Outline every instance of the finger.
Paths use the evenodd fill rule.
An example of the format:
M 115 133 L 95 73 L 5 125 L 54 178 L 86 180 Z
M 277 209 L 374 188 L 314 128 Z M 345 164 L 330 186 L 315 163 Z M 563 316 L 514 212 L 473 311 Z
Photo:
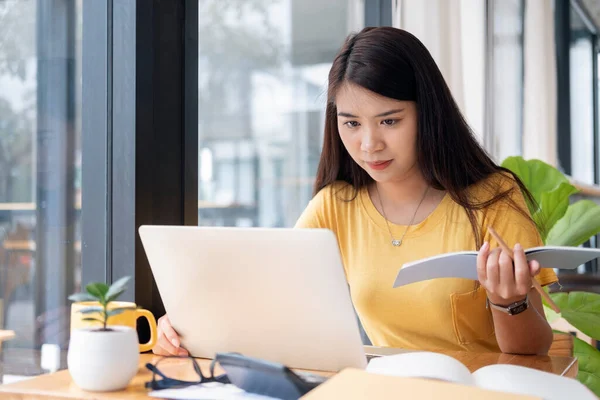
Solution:
M 168 318 L 168 317 L 165 316 L 160 322 L 161 326 L 160 326 L 163 332 L 166 337 L 174 347 L 179 348 L 180 344 L 179 336 L 173 328 Z
M 538 275 L 541 271 L 541 266 L 538 261 L 534 260 L 530 262 L 529 263 L 530 276 L 532 276 L 533 277 Z
M 187 350 L 181 347 L 175 348 L 163 334 L 157 343 L 152 350 L 154 354 L 158 355 L 167 356 L 177 355 L 180 356 L 188 356 L 189 354 Z
M 527 262 L 525 254 L 521 245 L 517 243 L 513 249 L 514 259 L 514 270 L 516 286 L 517 291 L 519 295 L 525 296 L 529 291 L 531 287 L 531 277 L 530 268 Z
M 478 253 L 477 258 L 477 271 L 479 280 L 482 284 L 486 281 L 487 277 L 487 273 L 486 268 L 487 260 L 489 253 L 489 242 L 484 242 Z
M 152 352 L 157 355 L 166 356 L 170 355 L 157 341 L 157 344 L 152 348 Z
M 161 348 L 168 355 L 177 355 L 179 351 L 179 347 L 175 347 L 171 342 L 164 334 L 164 332 L 159 334 L 159 337 L 157 341 L 157 346 Z
M 500 282 L 499 271 L 499 258 L 501 250 L 498 248 L 492 250 L 489 254 L 487 261 L 486 267 L 487 281 L 489 285 L 488 290 L 495 292 Z
M 504 250 L 500 254 L 498 262 L 499 264 L 499 282 L 500 290 L 499 294 L 504 298 L 511 297 L 515 289 L 515 283 L 514 266 L 513 261 L 508 254 Z
M 189 352 L 185 349 L 182 347 L 180 347 L 178 351 L 178 355 L 181 356 L 188 356 L 189 354 Z

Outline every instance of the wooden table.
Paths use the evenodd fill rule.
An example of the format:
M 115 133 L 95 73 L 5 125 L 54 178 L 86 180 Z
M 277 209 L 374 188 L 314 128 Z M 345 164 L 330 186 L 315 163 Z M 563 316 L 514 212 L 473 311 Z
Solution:
M 0 399 L 23 400 L 92 399 L 98 400 L 119 399 L 144 399 L 149 398 L 143 384 L 151 380 L 151 374 L 145 367 L 146 362 L 154 363 L 162 358 L 149 354 L 141 354 L 140 359 L 140 366 L 137 376 L 133 378 L 126 390 L 118 392 L 106 393 L 95 393 L 85 392 L 78 388 L 72 381 L 68 371 L 61 371 L 53 374 L 43 375 L 21 382 L 5 385 L 0 385 Z M 502 363 L 524 366 L 569 377 L 576 377 L 578 368 L 576 359 L 569 357 L 535 356 L 516 356 L 493 353 L 449 352 L 442 352 L 451 356 L 463 363 L 472 371 L 487 365 Z M 189 361 L 185 359 L 166 359 L 160 363 L 160 368 L 167 376 L 191 381 L 195 377 L 182 372 Z M 375 354 L 382 355 L 395 354 L 404 351 L 397 349 L 388 349 L 365 346 L 367 354 Z M 200 359 L 199 364 L 208 375 L 210 360 Z M 311 371 L 329 376 L 334 374 Z M 215 373 L 223 373 L 218 369 Z

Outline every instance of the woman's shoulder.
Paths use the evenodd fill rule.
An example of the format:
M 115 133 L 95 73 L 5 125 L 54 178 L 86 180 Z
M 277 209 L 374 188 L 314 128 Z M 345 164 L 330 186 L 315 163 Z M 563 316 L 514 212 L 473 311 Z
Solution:
M 355 203 L 352 201 L 357 197 L 358 193 L 353 186 L 346 182 L 340 181 L 336 181 L 320 189 L 310 201 L 297 222 L 295 227 L 314 227 L 334 229 L 335 222 L 339 220 L 341 215 L 345 215 L 348 211 L 350 205 Z
M 343 181 L 336 181 L 332 183 L 327 185 L 320 190 L 315 196 L 315 198 L 320 198 L 327 201 L 336 203 L 339 202 L 346 202 L 354 200 L 357 196 L 358 192 L 350 183 Z

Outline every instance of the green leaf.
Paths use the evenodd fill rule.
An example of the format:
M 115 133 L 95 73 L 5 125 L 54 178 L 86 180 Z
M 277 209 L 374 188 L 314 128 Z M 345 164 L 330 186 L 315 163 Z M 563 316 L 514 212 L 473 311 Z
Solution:
M 600 339 L 600 294 L 586 292 L 575 291 L 568 293 L 553 293 L 549 295 L 555 302 L 561 310 L 561 316 L 572 325 L 583 333 L 595 339 Z
M 88 293 L 77 293 L 70 296 L 69 295 L 69 300 L 73 301 L 74 302 L 81 302 L 94 301 L 98 301 L 98 298 Z
M 111 285 L 106 295 L 107 302 L 113 301 L 119 297 L 123 293 L 124 293 L 127 288 L 126 286 L 130 279 L 129 275 L 118 280 Z
M 105 321 L 94 318 L 83 318 L 82 321 L 91 322 L 96 322 L 102 324 L 104 324 L 104 322 Z
M 568 183 L 561 182 L 558 187 L 551 191 L 540 193 L 539 209 L 533 219 L 543 227 L 542 232 L 548 232 L 555 224 L 555 223 L 563 217 L 569 206 L 570 202 L 569 197 L 578 191 L 574 186 Z
M 110 291 L 110 289 L 108 294 L 107 292 L 106 303 L 114 301 L 127 290 L 125 288 L 121 290 L 109 295 Z
M 546 245 L 565 246 L 578 246 L 584 243 L 591 237 L 600 233 L 600 206 L 590 200 L 579 200 L 568 207 L 565 214 L 552 228 L 548 234 L 546 240 Z
M 91 307 L 87 307 L 78 311 L 83 314 L 101 313 L 103 312 L 103 308 L 102 307 L 92 306 Z
M 115 308 L 108 311 L 107 314 L 110 317 L 121 314 L 122 313 L 128 310 L 134 310 L 137 308 L 135 307 L 123 307 L 121 308 Z
M 543 193 L 551 192 L 562 183 L 570 184 L 568 179 L 556 168 L 540 160 L 533 159 L 531 160 L 526 160 L 519 156 L 507 157 L 502 163 L 502 166 L 510 170 L 516 174 L 531 193 L 537 202 L 541 204 L 541 198 Z M 537 210 L 530 210 L 532 213 Z
M 600 397 L 600 351 L 591 346 L 587 343 L 577 338 L 574 338 L 574 355 L 578 360 L 578 366 L 579 370 L 577 379 L 589 388 L 595 395 Z
M 555 312 L 550 307 L 546 305 L 544 300 L 544 302 L 543 307 L 546 318 L 548 322 L 548 323 L 552 323 L 556 321 L 557 319 L 561 318 L 561 314 L 559 314 Z
M 104 300 L 107 292 L 108 292 L 109 288 L 106 284 L 102 283 L 91 283 L 86 286 L 86 291 L 92 295 L 97 297 L 101 300 L 100 301 Z

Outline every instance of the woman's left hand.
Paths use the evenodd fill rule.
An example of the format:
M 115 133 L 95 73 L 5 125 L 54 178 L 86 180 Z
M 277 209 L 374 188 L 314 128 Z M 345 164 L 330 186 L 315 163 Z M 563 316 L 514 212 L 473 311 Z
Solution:
M 489 242 L 485 242 L 478 253 L 477 262 L 477 270 L 479 282 L 486 289 L 489 300 L 493 303 L 505 306 L 524 299 L 529 292 L 532 286 L 532 280 L 540 271 L 540 264 L 536 261 L 528 262 L 522 247 L 517 243 L 513 249 L 514 257 L 514 264 L 509 255 L 500 248 L 490 250 Z

